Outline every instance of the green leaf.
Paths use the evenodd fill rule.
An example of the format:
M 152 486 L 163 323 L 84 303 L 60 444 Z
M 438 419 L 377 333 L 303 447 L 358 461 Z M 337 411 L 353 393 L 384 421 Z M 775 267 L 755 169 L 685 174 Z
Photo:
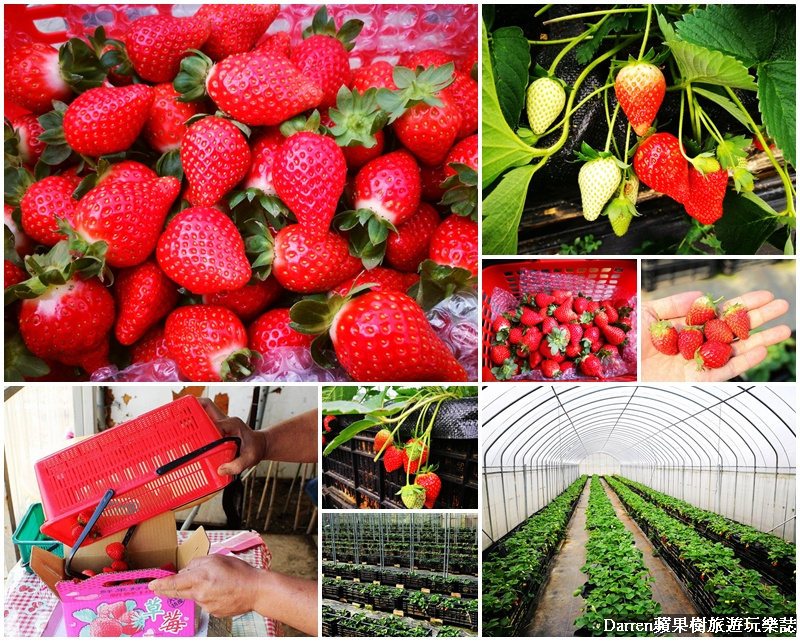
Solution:
M 714 230 L 726 253 L 732 255 L 754 255 L 762 245 L 776 229 L 777 223 L 775 212 L 760 198 L 750 193 L 738 194 L 729 190 L 726 194 L 724 205 L 724 216 L 715 223 Z
M 485 25 L 483 25 L 482 35 L 482 155 L 483 188 L 495 180 L 502 172 L 511 167 L 515 167 L 529 163 L 534 158 L 534 151 L 517 137 L 508 125 L 500 107 L 495 87 L 488 46 L 488 40 Z
M 508 254 L 513 255 L 517 253 L 518 229 L 531 178 L 541 164 L 517 168 L 509 172 L 483 202 L 482 250 L 484 254 Z
M 706 9 L 687 14 L 676 24 L 678 33 L 683 40 L 733 57 L 741 61 L 745 67 L 750 67 L 759 62 L 767 60 L 774 47 L 776 32 L 776 22 L 774 13 L 765 10 L 763 6 L 724 4 L 722 5 L 708 5 Z
M 339 386 L 324 386 L 322 389 L 322 404 L 338 401 L 352 400 L 359 392 L 359 386 L 337 385 Z
M 591 62 L 603 42 L 603 38 L 611 33 L 622 31 L 628 27 L 629 20 L 629 16 L 625 14 L 615 14 L 607 18 L 598 30 L 592 34 L 591 38 L 587 40 L 578 47 L 576 51 L 576 59 L 579 65 L 586 65 Z
M 794 5 L 781 8 L 777 15 L 777 28 L 775 44 L 769 58 L 770 61 L 783 60 L 796 61 L 796 11 Z
M 746 130 L 750 130 L 750 123 L 742 112 L 730 99 L 711 90 L 707 90 L 700 87 L 693 87 L 693 91 L 699 95 L 711 100 L 724 109 L 732 116 L 745 126 Z
M 501 110 L 508 125 L 513 128 L 517 126 L 524 105 L 529 76 L 528 70 L 530 66 L 530 46 L 521 28 L 515 26 L 500 28 L 492 34 L 492 59 L 496 90 Z
M 748 90 L 757 90 L 754 80 L 743 64 L 734 58 L 687 42 L 678 41 L 668 44 L 679 67 L 684 83 L 693 83 L 698 82 Z
M 776 143 L 792 166 L 796 166 L 796 61 L 781 60 L 762 64 L 758 66 L 758 87 L 759 107 L 761 111 L 764 124 L 770 137 L 774 138 Z
M 357 421 L 342 431 L 325 449 L 323 454 L 327 455 L 343 443 L 346 442 L 364 430 L 369 428 L 379 423 L 378 417 L 366 416 L 363 420 Z
M 658 24 L 664 38 L 666 44 L 669 45 L 674 42 L 678 41 L 674 26 L 669 22 L 656 5 L 656 9 Z

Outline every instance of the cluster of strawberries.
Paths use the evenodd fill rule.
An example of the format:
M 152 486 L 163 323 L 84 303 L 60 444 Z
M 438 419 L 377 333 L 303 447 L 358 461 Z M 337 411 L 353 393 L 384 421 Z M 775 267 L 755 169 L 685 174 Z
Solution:
M 649 331 L 653 346 L 660 352 L 666 355 L 680 355 L 688 361 L 696 361 L 698 370 L 720 368 L 730 360 L 733 348 L 732 344 L 736 339 L 745 340 L 749 337 L 750 321 L 746 308 L 740 303 L 730 304 L 720 311 L 716 305 L 723 299 L 715 299 L 710 293 L 695 299 L 685 319 L 686 326 L 678 331 L 669 321 L 661 320 L 651 324 Z
M 150 15 L 137 18 L 119 38 L 107 38 L 102 27 L 84 38 L 73 38 L 58 51 L 42 44 L 25 45 L 5 53 L 6 98 L 30 112 L 6 123 L 5 221 L 16 251 L 6 251 L 4 282 L 7 311 L 6 378 L 73 380 L 107 366 L 172 359 L 186 378 L 195 381 L 237 380 L 252 375 L 263 356 L 278 347 L 307 347 L 319 336 L 315 357 L 331 350 L 353 380 L 466 380 L 467 374 L 425 318 L 432 298 L 421 293 L 427 274 L 459 275 L 465 281 L 477 275 L 477 52 L 448 52 L 448 46 L 405 54 L 397 67 L 381 59 L 352 70 L 351 54 L 364 23 L 355 19 L 338 26 L 321 6 L 298 43 L 285 32 L 265 33 L 281 11 L 280 5 L 203 5 L 194 16 Z M 388 343 L 410 346 L 405 350 L 386 350 Z
M 103 573 L 124 572 L 131 569 L 126 559 L 127 549 L 124 543 L 120 542 L 113 542 L 106 546 L 105 551 L 109 558 L 109 564 L 103 567 Z M 173 563 L 169 562 L 162 565 L 160 569 L 171 572 L 176 573 L 177 569 Z M 91 577 L 97 575 L 92 569 L 83 569 L 82 574 L 86 577 Z M 121 582 L 122 585 L 129 584 L 133 584 L 137 582 L 148 582 L 150 579 L 139 579 L 126 582 Z
M 565 289 L 523 295 L 516 309 L 499 315 L 493 322 L 494 335 L 488 356 L 496 367 L 491 370 L 497 380 L 508 380 L 515 376 L 538 370 L 548 379 L 563 377 L 577 368 L 585 377 L 602 378 L 604 360 L 620 356 L 620 349 L 626 345 L 631 327 L 630 315 L 633 309 L 629 300 L 625 298 L 597 301 L 581 293 L 575 295 Z
M 374 436 L 374 449 L 377 454 L 376 459 L 383 455 L 383 462 L 386 472 L 394 472 L 402 467 L 408 476 L 414 475 L 414 481 L 406 484 L 399 492 L 403 504 L 410 509 L 421 509 L 423 506 L 432 509 L 441 490 L 441 480 L 435 472 L 436 466 L 426 465 L 428 461 L 430 434 L 411 438 L 404 444 L 396 445 L 394 441 L 394 433 L 387 429 L 382 429 Z

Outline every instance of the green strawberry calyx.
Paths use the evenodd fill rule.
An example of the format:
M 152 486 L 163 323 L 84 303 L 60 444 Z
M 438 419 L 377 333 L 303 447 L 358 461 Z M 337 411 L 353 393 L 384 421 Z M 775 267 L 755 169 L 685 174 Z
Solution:
M 354 256 L 361 259 L 365 269 L 369 270 L 380 264 L 383 260 L 390 231 L 397 233 L 397 228 L 389 221 L 370 209 L 362 208 L 363 209 L 345 211 L 336 215 L 333 222 L 334 226 L 341 231 L 349 231 L 349 243 L 350 253 Z
M 477 222 L 478 216 L 478 172 L 468 165 L 461 163 L 450 163 L 450 167 L 457 173 L 447 178 L 440 186 L 447 190 L 439 204 L 449 207 L 452 213 L 461 216 L 468 217 Z
M 574 151 L 574 152 L 578 159 L 588 163 L 594 161 L 611 158 L 619 168 L 623 170 L 628 168 L 630 166 L 622 161 L 609 151 L 600 152 L 592 148 L 584 141 L 582 143 L 580 151 Z
M 362 94 L 355 90 L 349 90 L 344 84 L 337 93 L 336 107 L 329 109 L 328 113 L 333 124 L 329 129 L 339 147 L 360 146 L 370 149 L 378 143 L 375 134 L 384 128 L 389 116 L 380 107 L 377 99 L 378 89 L 372 87 Z
M 443 89 L 449 86 L 454 80 L 454 63 L 450 62 L 438 67 L 431 66 L 426 69 L 419 67 L 413 70 L 400 66 L 396 66 L 393 71 L 393 80 L 397 89 L 379 88 L 377 95 L 378 104 L 388 113 L 388 124 L 392 123 L 409 109 L 423 103 L 430 106 L 439 107 L 443 104 L 436 94 Z
M 326 6 L 322 5 L 315 14 L 311 24 L 303 32 L 303 38 L 306 39 L 315 35 L 324 35 L 336 38 L 340 41 L 348 52 L 354 48 L 355 44 L 354 40 L 360 33 L 364 25 L 363 20 L 353 19 L 349 20 L 344 23 L 341 28 L 337 30 L 333 18 L 329 19 Z
M 404 486 L 397 492 L 401 497 L 403 504 L 409 509 L 420 509 L 423 507 L 427 491 L 425 488 L 416 484 L 409 484 Z

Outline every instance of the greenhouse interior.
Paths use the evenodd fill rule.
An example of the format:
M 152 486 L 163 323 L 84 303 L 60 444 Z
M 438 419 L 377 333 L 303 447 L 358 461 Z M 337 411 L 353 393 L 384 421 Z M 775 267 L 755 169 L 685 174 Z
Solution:
M 322 597 L 322 636 L 360 636 L 383 637 L 416 636 L 476 636 L 478 621 L 478 535 L 477 513 L 375 513 L 354 511 L 340 514 L 324 512 L 322 520 Z
M 795 616 L 796 462 L 795 458 L 796 392 L 795 386 L 576 385 L 488 387 L 481 392 L 483 487 L 482 552 L 482 633 L 487 636 L 550 636 L 746 634 L 761 636 L 793 633 Z

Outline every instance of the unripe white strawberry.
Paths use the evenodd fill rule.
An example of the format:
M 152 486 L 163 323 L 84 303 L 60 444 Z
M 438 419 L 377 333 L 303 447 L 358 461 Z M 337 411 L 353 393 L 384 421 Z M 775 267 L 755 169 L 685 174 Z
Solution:
M 599 157 L 585 163 L 580 170 L 578 180 L 581 193 L 584 217 L 590 221 L 597 219 L 608 200 L 612 197 L 619 186 L 621 178 L 621 171 L 614 157 Z
M 566 99 L 565 89 L 559 81 L 549 77 L 543 77 L 532 82 L 528 89 L 526 98 L 528 121 L 533 132 L 537 135 L 543 134 L 556 119 L 564 107 Z

